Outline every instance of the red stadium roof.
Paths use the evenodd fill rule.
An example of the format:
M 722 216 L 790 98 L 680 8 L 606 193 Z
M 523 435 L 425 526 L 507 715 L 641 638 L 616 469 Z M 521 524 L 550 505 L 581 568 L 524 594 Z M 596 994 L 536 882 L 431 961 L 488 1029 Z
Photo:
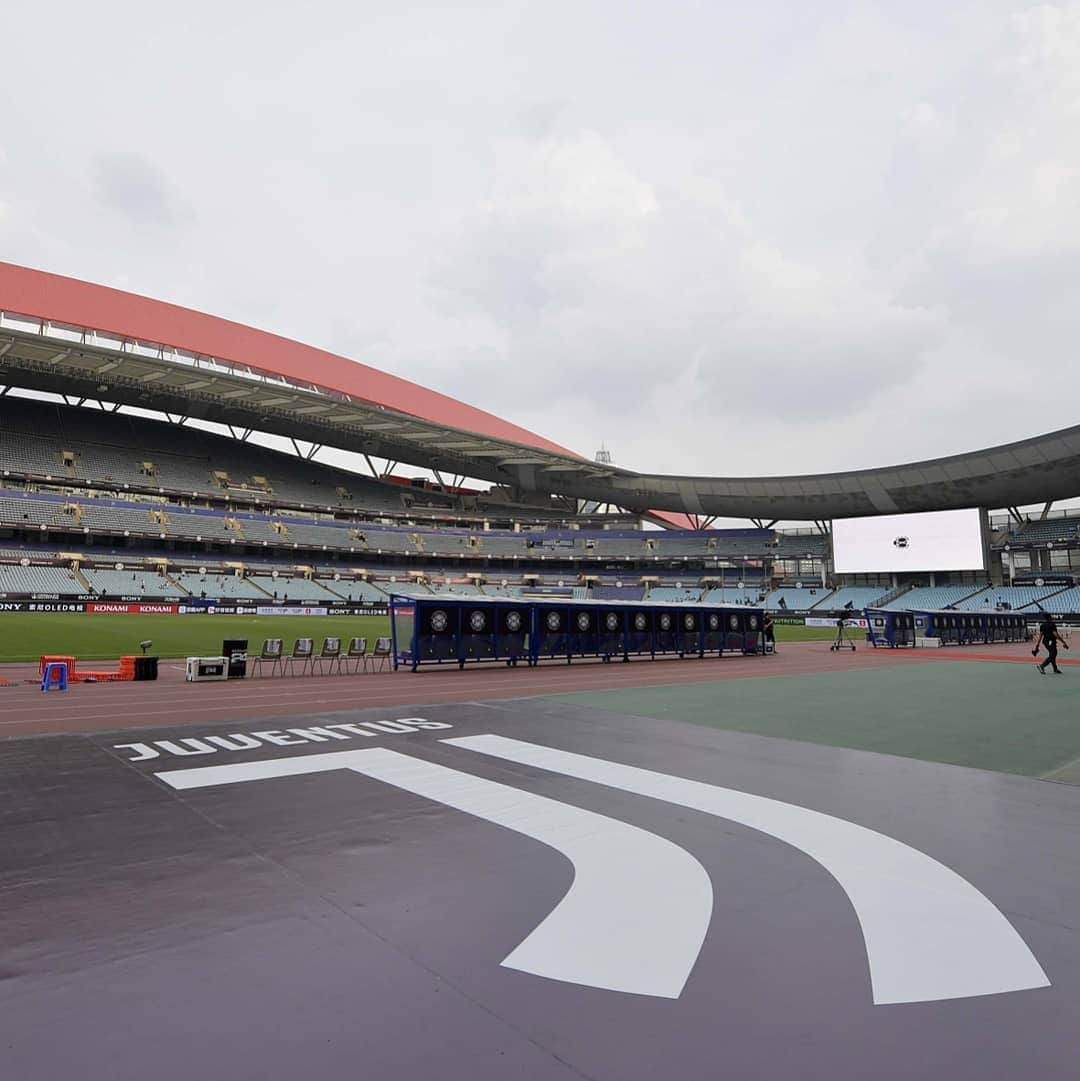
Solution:
M 90 329 L 124 339 L 155 344 L 248 367 L 269 375 L 317 387 L 447 427 L 582 460 L 582 456 L 523 428 L 453 398 L 339 355 L 235 322 L 124 291 L 0 261 L 0 310 L 66 325 Z M 690 516 L 677 512 L 654 512 L 652 516 L 680 529 L 692 526 Z
M 84 327 L 143 342 L 151 342 L 255 368 L 261 372 L 320 387 L 442 425 L 577 458 L 581 456 L 516 425 L 450 397 L 350 359 L 267 332 L 165 302 L 71 278 L 0 262 L 0 309 L 54 322 Z

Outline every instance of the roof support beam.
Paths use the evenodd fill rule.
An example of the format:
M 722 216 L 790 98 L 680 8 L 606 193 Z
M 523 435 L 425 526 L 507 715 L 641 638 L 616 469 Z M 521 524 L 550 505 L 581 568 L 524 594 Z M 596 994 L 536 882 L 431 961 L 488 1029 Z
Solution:
M 1048 517 L 1054 501 L 1047 501 L 1044 506 L 1040 515 L 1040 520 L 1046 520 Z
M 290 442 L 294 449 L 296 456 L 306 461 L 312 460 L 317 453 L 323 448 L 323 444 L 313 442 L 309 443 L 306 450 L 302 449 L 300 443 L 294 438 L 290 436 Z

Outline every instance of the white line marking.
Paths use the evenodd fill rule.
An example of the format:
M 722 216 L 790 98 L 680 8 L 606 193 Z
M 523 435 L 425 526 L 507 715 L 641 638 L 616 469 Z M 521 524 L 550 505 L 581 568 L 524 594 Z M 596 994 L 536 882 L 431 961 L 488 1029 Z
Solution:
M 696 781 L 494 735 L 481 735 L 442 740 L 450 745 L 658 799 L 744 824 L 789 844 L 813 858 L 833 876 L 851 900 L 863 931 L 875 1004 L 915 1002 L 978 996 L 1050 986 L 1050 982 L 1022 938 L 998 909 L 969 882 L 934 859 L 890 837 L 842 819 L 791 804 Z
M 693 856 L 668 840 L 608 817 L 380 747 L 162 772 L 154 775 L 178 790 L 342 769 L 352 770 L 538 840 L 564 854 L 574 867 L 573 883 L 556 907 L 501 963 L 506 967 L 554 979 L 598 988 L 668 998 L 679 997 L 700 950 L 711 917 L 712 889 L 707 873 Z

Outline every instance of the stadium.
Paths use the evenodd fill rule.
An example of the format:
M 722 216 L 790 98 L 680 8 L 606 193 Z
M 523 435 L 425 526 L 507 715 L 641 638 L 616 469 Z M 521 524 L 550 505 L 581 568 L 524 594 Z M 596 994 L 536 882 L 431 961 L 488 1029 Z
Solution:
M 1064 629 L 1080 620 L 1080 513 L 1055 507 L 1080 495 L 1080 427 L 936 459 L 822 475 L 743 477 L 643 474 L 574 452 L 491 413 L 350 359 L 170 303 L 4 262 L 0 269 L 0 662 L 9 894 L 19 936 L 6 963 L 5 1040 L 19 1079 L 61 1075 L 68 1055 L 117 1065 L 88 1077 L 343 1077 L 342 1062 L 371 1060 L 369 1077 L 708 1077 L 725 1060 L 742 1076 L 875 1077 L 1065 1077 L 1076 1046 L 1075 826 L 1080 822 L 1080 746 L 1067 652 L 1061 682 L 1032 675 L 1032 650 L 1049 615 Z M 150 997 L 163 1018 L 118 1046 L 108 1032 L 135 997 Z M 47 1050 L 41 1037 L 48 1016 L 73 1018 L 70 1051 Z M 246 1074 L 213 1065 L 243 1054 L 256 1065 Z M 293 1017 L 290 1049 L 274 1036 Z

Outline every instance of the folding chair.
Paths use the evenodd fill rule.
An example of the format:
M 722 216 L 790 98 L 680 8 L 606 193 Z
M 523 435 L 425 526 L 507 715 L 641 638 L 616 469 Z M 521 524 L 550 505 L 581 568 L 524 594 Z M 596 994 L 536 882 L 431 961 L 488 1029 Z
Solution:
M 384 668 L 390 665 L 392 646 L 390 637 L 378 637 L 372 655 L 372 662 L 380 662 L 380 668 Z
M 263 643 L 261 652 L 251 660 L 251 674 L 253 678 L 257 675 L 261 675 L 263 666 L 269 664 L 271 669 L 270 676 L 274 675 L 276 670 L 280 675 L 283 661 L 282 654 L 283 639 L 265 639 Z
M 313 651 L 313 638 L 299 638 L 295 640 L 293 652 L 282 659 L 282 675 L 289 674 L 295 674 L 294 669 L 299 662 L 301 668 L 301 675 L 310 669 Z
M 328 673 L 333 674 L 335 667 L 341 672 L 341 639 L 337 637 L 326 637 L 323 641 L 320 653 L 312 658 L 311 665 L 312 675 L 317 671 L 322 675 L 324 663 Z
M 344 667 L 347 672 L 350 662 L 355 662 L 352 668 L 353 674 L 358 674 L 362 669 L 366 671 L 368 663 L 367 642 L 366 637 L 354 637 L 349 640 L 347 651 L 342 661 Z

